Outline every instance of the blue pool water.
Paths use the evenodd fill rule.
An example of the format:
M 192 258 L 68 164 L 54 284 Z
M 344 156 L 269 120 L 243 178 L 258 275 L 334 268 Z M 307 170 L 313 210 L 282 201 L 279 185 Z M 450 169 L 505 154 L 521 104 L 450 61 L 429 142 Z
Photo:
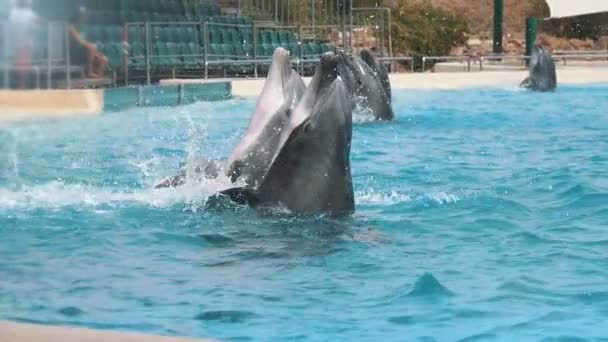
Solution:
M 255 105 L 243 100 L 196 104 L 180 108 L 136 109 L 90 117 L 40 122 L 2 124 L 0 135 L 0 319 L 215 338 L 236 341 L 341 341 L 501 341 L 606 340 L 608 331 L 608 86 L 562 86 L 556 93 L 534 94 L 514 89 L 477 89 L 446 91 L 395 91 L 396 122 L 375 124 L 358 117 L 354 129 L 352 164 L 356 196 L 356 214 L 344 220 L 272 218 L 241 208 L 212 212 L 204 210 L 203 201 L 221 183 L 192 184 L 176 190 L 153 190 L 150 185 L 173 172 L 189 155 L 226 156 L 239 138 Z

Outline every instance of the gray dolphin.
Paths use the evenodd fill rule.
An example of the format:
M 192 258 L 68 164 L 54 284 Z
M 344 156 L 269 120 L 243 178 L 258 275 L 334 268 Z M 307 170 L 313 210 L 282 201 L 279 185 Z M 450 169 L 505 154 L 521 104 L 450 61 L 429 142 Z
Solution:
M 395 117 L 392 107 L 390 83 L 386 70 L 368 50 L 362 50 L 362 57 L 354 55 L 346 55 L 342 51 L 338 57 L 342 60 L 338 67 L 338 73 L 344 79 L 353 108 L 357 105 L 357 101 L 362 97 L 365 101 L 365 106 L 369 108 L 373 113 L 374 117 L 379 120 L 391 120 Z
M 374 71 L 375 75 L 380 81 L 390 103 L 392 100 L 392 94 L 389 76 L 386 67 L 381 63 L 378 60 L 368 49 L 364 49 L 360 51 L 360 55 L 361 59 L 367 63 L 371 68 Z
M 268 170 L 257 188 L 247 187 L 225 190 L 222 194 L 237 202 L 249 204 L 254 207 L 284 207 L 294 214 L 314 214 L 325 213 L 333 216 L 348 214 L 354 211 L 354 198 L 350 162 L 350 156 L 352 133 L 352 112 L 345 86 L 337 71 L 338 58 L 333 52 L 328 52 L 321 57 L 319 66 L 302 99 L 293 112 L 281 133 L 276 151 L 269 165 Z
M 277 48 L 274 53 L 272 63 L 263 89 L 245 135 L 231 154 L 228 160 L 227 174 L 233 182 L 240 178 L 250 186 L 257 187 L 266 173 L 272 159 L 276 153 L 283 128 L 288 121 L 295 107 L 300 101 L 306 90 L 306 86 L 297 72 L 292 69 L 289 59 L 289 52 L 282 48 Z
M 526 88 L 536 91 L 546 92 L 549 91 L 554 91 L 557 86 L 556 70 L 554 61 L 550 53 L 546 49 L 539 45 L 536 45 L 532 54 L 529 65 L 529 76 L 522 82 L 520 86 Z
M 306 87 L 299 75 L 291 67 L 288 51 L 282 48 L 277 48 L 273 55 L 272 63 L 261 94 L 257 102 L 256 109 L 251 119 L 245 135 L 227 160 L 200 159 L 192 169 L 195 174 L 204 178 L 213 179 L 223 172 L 234 182 L 240 178 L 245 182 L 255 187 L 261 182 L 261 177 L 265 174 L 277 147 L 280 134 L 291 113 L 304 94 Z M 184 167 L 176 176 L 170 177 L 157 184 L 155 188 L 175 187 L 184 184 L 187 180 L 187 172 Z

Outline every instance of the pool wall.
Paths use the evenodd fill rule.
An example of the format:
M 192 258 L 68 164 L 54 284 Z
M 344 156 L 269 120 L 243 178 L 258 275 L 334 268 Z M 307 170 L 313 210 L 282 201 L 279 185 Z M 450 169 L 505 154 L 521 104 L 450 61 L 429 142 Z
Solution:
M 104 110 L 119 110 L 136 106 L 171 106 L 188 104 L 198 101 L 211 101 L 224 100 L 230 98 L 232 93 L 232 84 L 228 81 L 210 81 L 188 84 L 184 83 L 174 84 L 166 84 L 106 89 L 104 97 Z
M 105 89 L 44 90 L 0 90 L 0 119 L 12 119 L 50 117 L 54 117 L 78 114 L 93 114 L 113 110 L 119 110 L 139 106 L 171 106 L 187 104 L 199 101 L 216 101 L 230 98 L 232 93 L 232 85 L 230 81 L 209 81 L 189 84 L 179 84 L 139 86 Z

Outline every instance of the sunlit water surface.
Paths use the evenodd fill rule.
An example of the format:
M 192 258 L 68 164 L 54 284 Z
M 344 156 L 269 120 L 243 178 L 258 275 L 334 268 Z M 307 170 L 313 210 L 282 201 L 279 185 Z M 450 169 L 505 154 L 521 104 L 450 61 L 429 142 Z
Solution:
M 535 94 L 513 89 L 482 89 L 447 91 L 395 91 L 396 121 L 383 124 L 356 117 L 351 158 L 356 196 L 356 213 L 347 219 L 268 217 L 240 207 L 218 212 L 205 210 L 204 200 L 225 181 L 191 184 L 175 190 L 153 190 L 152 184 L 175 171 L 183 161 L 197 156 L 226 157 L 244 130 L 255 103 L 239 99 L 174 108 L 144 108 L 64 120 L 3 124 L 0 132 L 0 318 L 25 321 L 164 334 L 220 338 L 225 340 L 378 341 L 505 341 L 608 338 L 608 86 L 563 86 L 555 93 Z

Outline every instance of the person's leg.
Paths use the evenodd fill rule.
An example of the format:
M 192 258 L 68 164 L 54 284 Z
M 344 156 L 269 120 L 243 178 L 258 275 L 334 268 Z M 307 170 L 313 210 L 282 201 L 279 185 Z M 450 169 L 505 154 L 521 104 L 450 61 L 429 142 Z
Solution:
M 108 60 L 106 56 L 101 53 L 97 52 L 95 59 L 96 59 L 95 64 L 95 74 L 100 78 L 104 76 L 107 69 L 108 64 Z
M 87 56 L 86 71 L 86 76 L 90 78 L 97 78 L 98 76 L 95 72 L 94 64 L 97 52 L 97 49 L 93 47 L 89 48 L 88 48 L 86 52 Z
M 23 47 L 18 48 L 18 64 L 17 62 L 19 77 L 19 88 L 24 89 L 26 88 L 28 69 L 31 65 L 31 61 L 29 48 Z

